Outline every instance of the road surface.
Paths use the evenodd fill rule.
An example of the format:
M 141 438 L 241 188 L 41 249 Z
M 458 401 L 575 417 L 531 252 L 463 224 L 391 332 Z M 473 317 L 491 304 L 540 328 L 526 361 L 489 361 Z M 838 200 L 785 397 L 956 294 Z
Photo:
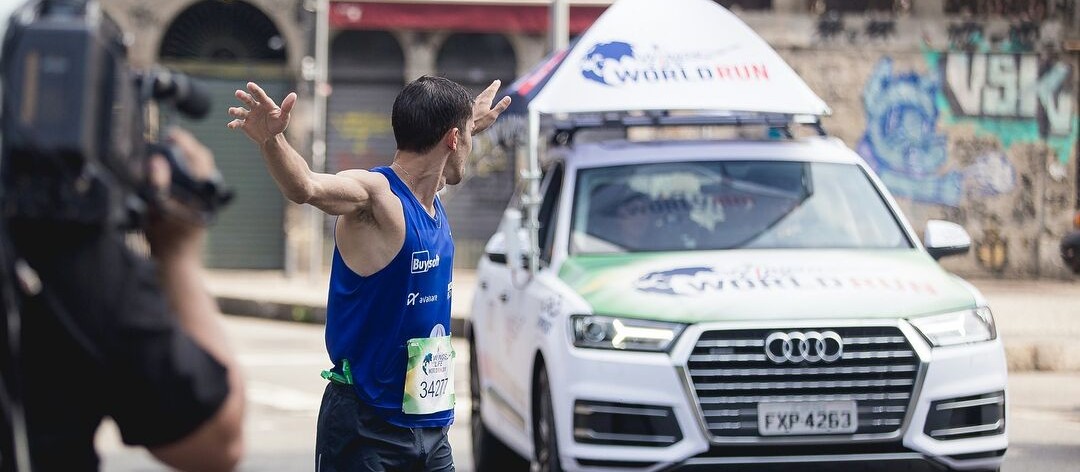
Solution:
M 249 405 L 247 420 L 248 453 L 241 466 L 243 471 L 276 472 L 310 471 L 314 469 L 314 436 L 317 412 L 325 382 L 319 376 L 320 371 L 328 367 L 323 345 L 322 326 L 227 316 L 226 326 L 247 377 Z M 1010 376 L 1011 416 L 1008 423 L 1011 442 L 1004 471 L 1074 472 L 1080 462 L 1080 375 L 1073 373 L 1026 373 Z M 467 344 L 462 340 L 455 340 L 459 363 L 456 376 L 458 396 L 456 425 L 451 428 L 451 440 L 459 472 L 470 472 L 472 468 L 469 439 L 468 354 Z M 97 443 L 103 457 L 103 470 L 129 472 L 163 470 L 145 451 L 123 446 L 113 425 L 107 423 L 100 432 Z

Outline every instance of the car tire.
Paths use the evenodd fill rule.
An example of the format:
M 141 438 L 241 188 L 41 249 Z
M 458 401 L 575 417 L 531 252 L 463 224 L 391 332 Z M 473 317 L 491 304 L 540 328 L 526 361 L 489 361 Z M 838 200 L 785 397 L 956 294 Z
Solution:
M 535 402 L 533 420 L 534 454 L 534 461 L 537 466 L 532 469 L 537 472 L 563 472 L 559 458 L 559 452 L 553 406 L 551 400 L 551 392 L 549 379 L 545 369 L 541 368 L 538 373 L 533 397 Z
M 470 424 L 472 443 L 472 450 L 475 472 L 503 471 L 518 472 L 525 472 L 530 468 L 526 460 L 514 452 L 488 430 L 485 425 L 481 416 L 481 396 L 478 363 L 474 341 L 470 338 L 470 385 L 471 413 Z

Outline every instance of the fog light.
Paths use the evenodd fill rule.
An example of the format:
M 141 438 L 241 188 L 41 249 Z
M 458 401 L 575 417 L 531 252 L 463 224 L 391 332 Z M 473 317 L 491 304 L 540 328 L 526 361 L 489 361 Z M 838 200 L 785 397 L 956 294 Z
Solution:
M 672 408 L 668 406 L 642 405 L 621 403 L 600 402 L 577 400 L 574 407 L 574 440 L 579 443 L 626 446 L 653 447 L 665 447 L 679 442 L 683 438 Z
M 932 402 L 923 433 L 935 439 L 948 440 L 997 435 L 1005 431 L 1005 395 L 1003 390 L 982 395 L 962 397 Z

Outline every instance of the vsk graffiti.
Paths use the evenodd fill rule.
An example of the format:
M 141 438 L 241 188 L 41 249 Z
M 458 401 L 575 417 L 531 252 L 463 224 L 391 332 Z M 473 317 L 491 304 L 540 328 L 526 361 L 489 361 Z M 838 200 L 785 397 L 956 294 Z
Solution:
M 1046 142 L 1057 156 L 1059 166 L 1067 163 L 1077 131 L 1070 66 L 1065 62 L 1040 60 L 1039 56 L 1026 54 L 949 53 L 941 57 L 928 53 L 929 71 L 924 74 L 912 72 L 894 73 L 891 58 L 880 59 L 864 89 L 863 98 L 867 127 L 857 150 L 879 174 L 894 194 L 919 202 L 958 207 L 966 192 L 985 197 L 1006 193 L 1015 189 L 1016 172 L 1007 155 L 1015 143 Z M 957 124 L 973 124 L 977 135 L 989 137 L 1001 143 L 990 149 L 982 149 L 977 156 L 949 156 L 949 127 Z
M 975 261 L 985 270 L 1001 273 L 1010 262 L 1010 243 L 1026 245 L 1038 244 L 1039 235 L 1027 230 L 1038 226 L 1039 208 L 1063 199 L 1052 195 L 1067 194 L 1066 166 L 1073 155 L 1078 133 L 1074 72 L 1070 63 L 1043 55 L 993 52 L 954 51 L 950 52 L 924 52 L 926 72 L 894 71 L 894 61 L 887 57 L 879 61 L 865 84 L 862 99 L 866 116 L 866 129 L 856 148 L 895 195 L 916 204 L 939 206 L 930 213 L 943 213 L 978 225 L 979 240 L 975 245 Z M 1040 198 L 1035 186 L 1043 189 Z
M 1041 136 L 1068 136 L 1072 131 L 1074 97 L 1069 86 L 1071 69 L 1067 63 L 1056 61 L 1040 61 L 1039 56 L 1031 54 L 981 54 L 947 53 L 940 62 L 946 82 L 945 92 L 955 116 L 1028 120 L 1037 119 Z

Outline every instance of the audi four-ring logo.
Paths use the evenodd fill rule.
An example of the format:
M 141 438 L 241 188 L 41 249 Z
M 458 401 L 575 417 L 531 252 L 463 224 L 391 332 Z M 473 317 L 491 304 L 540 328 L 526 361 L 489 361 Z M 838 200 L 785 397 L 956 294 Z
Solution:
M 811 363 L 821 362 L 831 363 L 841 358 L 843 353 L 843 344 L 841 336 L 834 331 L 782 332 L 777 331 L 770 334 L 765 340 L 765 355 L 776 364 L 787 362 L 797 363 L 805 361 Z

